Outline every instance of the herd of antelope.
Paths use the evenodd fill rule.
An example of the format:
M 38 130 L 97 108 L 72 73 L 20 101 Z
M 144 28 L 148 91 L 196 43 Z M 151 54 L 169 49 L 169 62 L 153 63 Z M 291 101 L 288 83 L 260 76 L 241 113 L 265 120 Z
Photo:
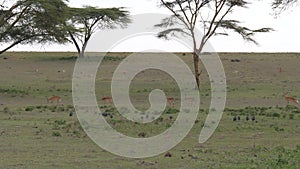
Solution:
M 299 100 L 293 97 L 289 96 L 286 94 L 284 95 L 283 95 L 285 99 L 287 102 L 287 104 L 291 104 L 289 103 L 292 102 L 299 106 L 300 108 L 300 105 Z M 173 97 L 166 97 L 168 105 L 171 107 L 174 107 L 175 103 L 175 98 Z M 104 104 L 108 103 L 112 104 L 113 99 L 111 98 L 113 97 L 102 97 L 102 99 L 101 99 L 104 103 Z M 186 100 L 192 103 L 194 103 L 194 98 L 186 98 Z
M 48 98 L 47 99 L 47 103 L 51 103 L 56 102 L 57 104 L 62 103 L 61 97 L 59 96 L 53 96 Z M 110 97 L 104 96 L 106 97 L 102 97 L 101 100 L 102 100 L 104 104 L 108 104 L 108 103 L 112 105 L 113 103 L 113 101 L 112 97 Z M 173 97 L 168 97 L 166 98 L 168 103 L 168 104 L 170 107 L 174 107 L 175 103 L 175 98 Z
M 299 100 L 293 97 L 287 95 L 287 93 L 283 95 L 283 96 L 287 102 L 287 104 L 290 104 L 291 101 L 293 103 L 300 107 L 300 105 Z M 62 98 L 59 96 L 53 96 L 48 98 L 47 99 L 47 103 L 51 103 L 56 102 L 58 104 L 62 103 Z M 113 100 L 112 97 L 105 96 L 100 99 L 102 100 L 104 104 L 111 104 L 111 105 L 113 104 Z M 175 98 L 173 97 L 166 97 L 166 98 L 168 105 L 169 106 L 173 108 L 175 105 Z M 191 98 L 185 98 L 191 102 L 195 101 Z

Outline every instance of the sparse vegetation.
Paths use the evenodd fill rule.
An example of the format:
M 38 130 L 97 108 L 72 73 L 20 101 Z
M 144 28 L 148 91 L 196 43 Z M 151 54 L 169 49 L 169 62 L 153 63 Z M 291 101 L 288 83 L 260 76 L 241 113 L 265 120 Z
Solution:
M 180 111 L 178 109 L 170 108 L 166 110 L 168 111 L 164 112 L 167 114 L 176 114 Z
M 66 121 L 64 120 L 55 120 L 54 123 L 60 125 L 65 125 L 66 123 Z
M 1 89 L 0 87 L 0 93 L 4 94 L 8 94 L 14 96 L 18 96 L 19 95 L 23 96 L 24 95 L 28 95 L 28 91 L 16 89 Z
M 206 74 L 200 75 L 203 79 L 200 91 L 201 97 L 201 108 L 194 126 L 186 138 L 178 145 L 169 151 L 171 157 L 165 157 L 165 153 L 148 159 L 128 159 L 116 156 L 100 148 L 87 136 L 75 116 L 70 117 L 69 112 L 74 110 L 72 103 L 71 82 L 72 72 L 75 60 L 62 58 L 74 57 L 75 53 L 6 53 L 12 60 L 0 60 L 0 69 L 2 78 L 1 89 L 7 89 L 14 92 L 0 93 L 0 153 L 0 168 L 74 168 L 74 162 L 77 168 L 206 168 L 298 168 L 300 156 L 299 131 L 300 109 L 294 105 L 288 105 L 282 96 L 281 90 L 288 91 L 293 97 L 300 96 L 300 89 L 299 80 L 294 78 L 300 73 L 295 71 L 298 66 L 296 54 L 220 54 L 227 74 L 229 88 L 226 108 L 218 128 L 214 134 L 207 143 L 201 144 L 197 142 L 209 110 L 210 94 L 210 86 Z M 145 111 L 144 117 L 154 121 L 150 123 L 142 124 L 126 120 L 111 104 L 105 104 L 99 99 L 103 96 L 108 96 L 110 73 L 122 60 L 106 60 L 96 79 L 96 91 L 96 95 L 101 113 L 107 112 L 106 120 L 117 131 L 136 138 L 144 138 L 151 137 L 164 132 L 174 123 L 177 117 L 180 104 L 180 96 L 179 91 L 171 81 L 155 84 L 151 80 L 154 74 L 143 72 L 132 85 L 132 103 L 138 109 L 146 110 L 151 106 L 147 103 L 149 92 L 156 88 L 166 89 L 165 94 L 176 98 L 174 108 L 169 107 L 156 119 Z M 286 74 L 278 74 L 273 77 L 269 72 L 279 64 L 290 67 L 292 71 L 288 69 Z M 61 96 L 64 105 L 46 102 L 46 98 L 55 95 Z M 123 58 L 126 54 L 118 54 L 114 53 L 109 56 Z M 241 59 L 240 63 L 235 62 L 234 68 L 230 59 Z M 191 64 L 190 57 L 184 57 L 186 63 Z M 240 120 L 233 122 L 233 116 L 240 116 Z M 234 74 L 235 69 L 239 71 L 241 76 Z M 6 70 L 8 66 L 12 67 L 13 71 Z M 66 73 L 56 71 L 64 69 Z M 251 116 L 255 116 L 255 121 L 251 120 Z M 27 91 L 27 94 L 16 91 Z M 34 71 L 38 66 L 39 72 Z M 290 87 L 289 82 L 295 86 Z M 251 65 L 242 60 L 247 60 Z M 248 115 L 250 119 L 246 121 Z

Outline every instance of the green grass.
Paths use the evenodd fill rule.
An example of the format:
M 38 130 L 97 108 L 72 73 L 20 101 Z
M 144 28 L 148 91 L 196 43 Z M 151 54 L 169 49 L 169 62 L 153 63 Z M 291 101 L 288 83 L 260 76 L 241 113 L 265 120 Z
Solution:
M 295 115 L 295 119 L 276 117 L 267 114 L 255 116 L 258 122 L 246 121 L 243 112 L 254 108 L 226 110 L 219 126 L 216 132 L 208 142 L 204 144 L 197 143 L 198 136 L 204 120 L 207 110 L 202 110 L 198 117 L 197 122 L 189 134 L 180 144 L 170 151 L 171 157 L 164 157 L 164 154 L 155 157 L 144 159 L 129 159 L 115 156 L 101 149 L 90 140 L 83 131 L 79 123 L 75 117 L 69 117 L 66 112 L 52 112 L 48 110 L 41 112 L 34 110 L 31 112 L 23 112 L 11 115 L 1 110 L 1 152 L 7 152 L 2 154 L 0 164 L 8 168 L 15 167 L 25 168 L 30 167 L 37 167 L 50 168 L 54 166 L 60 168 L 73 168 L 75 162 L 77 167 L 82 168 L 89 167 L 96 168 L 105 166 L 105 168 L 117 168 L 121 166 L 127 168 L 151 168 L 155 167 L 162 168 L 179 168 L 183 167 L 192 168 L 202 167 L 223 168 L 297 168 L 300 156 L 299 131 L 299 114 L 291 112 L 293 111 L 284 107 L 273 108 L 265 107 L 255 107 L 259 110 L 265 110 L 275 112 L 281 114 Z M 169 119 L 170 114 L 166 112 L 156 121 L 147 125 L 133 123 L 125 119 L 112 109 L 113 119 L 107 116 L 107 121 L 118 131 L 133 137 L 139 137 L 140 133 L 144 132 L 147 137 L 158 134 L 168 128 L 173 121 Z M 236 114 L 241 116 L 241 121 L 232 122 L 232 112 L 241 112 Z M 39 152 L 43 154 L 43 159 L 35 153 Z M 175 117 L 178 114 L 171 114 Z
M 171 157 L 165 157 L 165 153 L 150 158 L 140 159 L 130 159 L 114 155 L 97 146 L 85 133 L 77 119 L 76 114 L 70 117 L 68 112 L 73 111 L 72 98 L 72 75 L 76 57 L 76 53 L 24 53 L 4 53 L 8 59 L 0 59 L 0 69 L 2 73 L 0 79 L 0 168 L 124 168 L 250 168 L 300 168 L 300 109 L 293 105 L 287 105 L 282 95 L 286 93 L 297 98 L 300 98 L 300 81 L 295 77 L 299 77 L 299 54 L 292 53 L 270 54 L 238 53 L 234 54 L 228 53 L 220 53 L 226 73 L 228 94 L 226 108 L 219 125 L 213 136 L 204 144 L 198 144 L 199 136 L 209 109 L 210 99 L 210 84 L 205 70 L 201 76 L 201 108 L 194 126 L 185 139 L 170 151 Z M 144 110 L 149 109 L 148 96 L 153 89 L 162 89 L 167 95 L 176 99 L 174 109 L 167 108 L 161 117 L 148 124 L 142 124 L 131 122 L 119 114 L 115 108 L 102 102 L 101 97 L 110 95 L 110 82 L 112 74 L 119 64 L 128 53 L 110 53 L 104 60 L 99 69 L 96 80 L 96 96 L 101 110 L 111 113 L 113 119 L 109 116 L 105 117 L 108 123 L 118 131 L 132 137 L 140 138 L 153 136 L 163 132 L 173 124 L 177 116 L 180 105 L 180 96 L 179 89 L 174 80 L 164 73 L 152 71 L 146 71 L 137 75 L 130 87 L 132 103 L 139 109 Z M 51 104 L 46 102 L 46 97 L 57 95 L 62 97 L 64 105 Z M 179 56 L 192 68 L 192 59 L 189 54 Z M 246 115 L 256 117 L 255 121 L 246 121 Z M 231 63 L 230 59 L 241 59 L 241 63 Z M 241 120 L 233 122 L 233 116 L 240 116 Z M 278 67 L 282 67 L 284 72 L 278 73 Z

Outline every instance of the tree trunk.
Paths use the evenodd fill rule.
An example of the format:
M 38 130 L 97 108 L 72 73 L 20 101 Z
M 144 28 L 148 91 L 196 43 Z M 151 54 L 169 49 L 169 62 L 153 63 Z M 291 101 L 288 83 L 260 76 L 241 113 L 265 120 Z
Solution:
M 80 57 L 84 57 L 84 53 L 81 51 L 78 43 L 72 33 L 73 32 L 68 31 L 69 35 L 70 35 L 71 39 L 73 42 L 77 50 L 78 56 Z
M 195 52 L 193 52 L 194 67 L 195 75 L 196 84 L 197 84 L 196 88 L 199 89 L 200 89 L 200 79 L 199 75 L 200 77 L 199 64 L 199 57 L 197 53 Z
M 79 58 L 84 58 L 84 51 L 81 51 L 79 54 Z
M 79 55 L 80 58 L 84 58 L 85 48 L 86 50 L 87 45 L 87 41 L 85 42 L 84 43 L 82 47 L 81 51 Z
M 4 53 L 5 51 L 6 50 L 2 50 L 1 52 L 0 50 L 0 55 Z
M 196 42 L 194 39 L 194 50 L 193 55 L 194 63 L 195 75 L 195 79 L 197 84 L 197 88 L 200 89 L 200 77 L 202 70 L 200 73 L 199 66 L 199 58 L 200 54 L 202 51 L 206 42 L 205 43 L 204 39 L 202 39 L 199 49 L 196 48 Z

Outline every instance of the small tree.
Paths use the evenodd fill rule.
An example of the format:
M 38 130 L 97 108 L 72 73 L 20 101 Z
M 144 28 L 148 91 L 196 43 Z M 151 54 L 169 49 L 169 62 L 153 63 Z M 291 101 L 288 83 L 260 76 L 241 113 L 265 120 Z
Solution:
M 163 38 L 167 38 L 171 35 L 176 35 L 176 33 L 181 33 L 191 37 L 193 41 L 193 54 L 195 77 L 196 82 L 199 89 L 200 82 L 199 78 L 200 74 L 199 67 L 199 56 L 208 40 L 214 35 L 229 35 L 225 30 L 230 30 L 231 30 L 241 35 L 244 40 L 252 42 L 256 44 L 258 43 L 253 38 L 256 32 L 268 32 L 272 30 L 271 28 L 264 28 L 252 30 L 252 29 L 242 26 L 238 20 L 231 20 L 225 19 L 229 13 L 232 13 L 234 9 L 239 8 L 245 8 L 249 2 L 242 0 L 171 0 L 167 1 L 165 0 L 161 0 L 161 6 L 167 8 L 172 14 L 170 17 L 163 19 L 161 23 L 155 26 L 160 27 L 167 29 L 158 34 L 158 37 Z M 204 34 L 203 37 L 196 37 L 195 32 L 196 27 L 198 24 L 201 26 Z M 224 30 L 224 32 L 217 32 L 217 30 Z M 183 27 L 177 27 L 177 25 L 183 25 Z M 201 38 L 200 42 L 198 38 Z M 201 43 L 197 43 L 198 41 Z
M 93 7 L 88 6 L 83 8 L 69 8 L 70 14 L 70 18 L 67 24 L 75 28 L 75 29 L 68 31 L 70 39 L 76 47 L 79 57 L 84 57 L 84 54 L 87 44 L 91 37 L 97 30 L 110 29 L 116 28 L 118 26 L 125 27 L 130 21 L 129 17 L 129 13 L 121 8 L 107 8 L 101 9 Z
M 7 5 L 6 1 L 3 1 L 0 5 L 0 42 L 1 46 L 0 53 L 1 54 L 18 44 L 39 43 L 54 42 L 63 43 L 68 41 L 66 36 L 67 34 L 66 30 L 69 29 L 65 25 L 65 13 L 67 6 L 63 0 L 53 0 L 49 1 L 41 0 L 19 0 L 14 3 L 10 6 Z

